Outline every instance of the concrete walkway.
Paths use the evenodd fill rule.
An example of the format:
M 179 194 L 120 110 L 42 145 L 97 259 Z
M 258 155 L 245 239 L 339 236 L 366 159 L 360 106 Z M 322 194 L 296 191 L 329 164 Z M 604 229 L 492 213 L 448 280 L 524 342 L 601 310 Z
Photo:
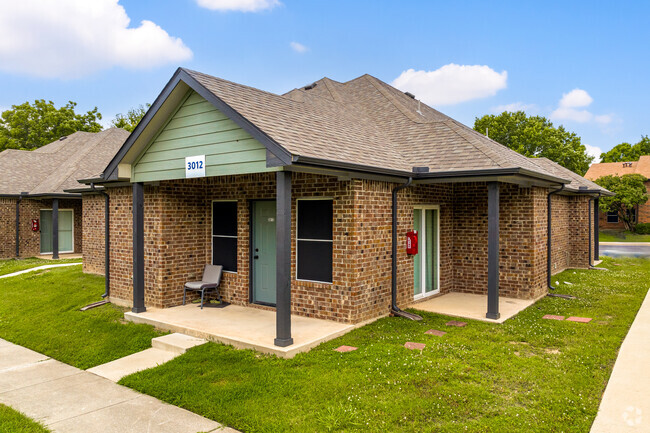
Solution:
M 631 432 L 650 432 L 650 291 L 642 305 L 623 343 L 601 402 L 597 416 L 591 430 L 592 433 Z
M 31 268 L 0 276 L 0 279 L 12 277 L 27 273 L 46 269 L 71 266 L 82 265 L 81 261 L 80 263 L 68 263 L 49 265 L 44 265 Z
M 138 433 L 142 432 L 159 433 L 236 432 L 217 423 L 183 409 L 173 406 L 114 383 L 107 379 L 54 360 L 46 356 L 0 339 L 0 403 L 7 405 L 42 423 L 55 433 Z

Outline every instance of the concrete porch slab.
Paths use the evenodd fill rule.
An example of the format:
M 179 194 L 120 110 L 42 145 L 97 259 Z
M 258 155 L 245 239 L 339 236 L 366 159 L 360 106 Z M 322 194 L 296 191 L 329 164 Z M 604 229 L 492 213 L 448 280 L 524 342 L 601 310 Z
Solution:
M 145 323 L 167 331 L 176 332 L 208 340 L 231 345 L 238 349 L 251 349 L 285 358 L 290 358 L 301 352 L 305 352 L 323 342 L 328 341 L 344 334 L 359 326 L 292 315 L 292 336 L 295 344 L 287 347 L 274 346 L 276 327 L 276 312 L 234 305 L 230 305 L 224 308 L 205 308 L 201 310 L 198 304 L 187 305 L 163 309 L 149 309 L 143 313 L 125 312 L 125 319 L 135 323 Z
M 451 292 L 428 300 L 412 304 L 408 307 L 418 310 L 446 315 L 448 316 L 459 317 L 493 323 L 502 323 L 536 302 L 536 300 L 528 300 L 512 298 L 500 297 L 499 304 L 500 318 L 496 320 L 488 319 L 485 317 L 487 310 L 487 295 L 469 294 L 465 293 Z

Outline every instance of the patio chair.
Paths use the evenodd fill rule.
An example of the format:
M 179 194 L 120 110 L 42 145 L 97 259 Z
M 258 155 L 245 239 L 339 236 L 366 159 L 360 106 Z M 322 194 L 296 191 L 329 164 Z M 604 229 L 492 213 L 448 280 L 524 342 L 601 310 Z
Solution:
M 189 282 L 185 283 L 184 288 L 183 301 L 183 305 L 185 305 L 186 297 L 186 293 L 188 290 L 193 291 L 201 291 L 201 309 L 203 309 L 204 295 L 206 291 L 214 290 L 217 294 L 220 303 L 222 299 L 219 289 L 219 286 L 222 275 L 223 267 L 222 265 L 206 265 L 203 274 L 201 281 Z

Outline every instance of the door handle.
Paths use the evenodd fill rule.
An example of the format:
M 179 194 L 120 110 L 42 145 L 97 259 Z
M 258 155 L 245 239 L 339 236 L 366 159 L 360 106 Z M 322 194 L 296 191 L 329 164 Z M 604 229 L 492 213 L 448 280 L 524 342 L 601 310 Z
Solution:
M 254 259 L 259 259 L 259 257 L 260 256 L 256 255 L 255 254 Z

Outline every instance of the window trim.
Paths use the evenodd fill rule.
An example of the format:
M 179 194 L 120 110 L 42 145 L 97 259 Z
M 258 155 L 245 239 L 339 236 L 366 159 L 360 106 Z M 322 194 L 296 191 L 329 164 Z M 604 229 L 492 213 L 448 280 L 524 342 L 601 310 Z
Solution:
M 617 224 L 620 222 L 620 218 L 619 217 L 618 212 L 607 212 L 606 215 L 606 223 L 611 224 Z M 610 217 L 615 217 L 616 219 L 616 221 L 610 221 Z M 611 214 L 616 214 L 614 215 L 609 215 Z
M 334 197 L 329 197 L 319 196 L 317 197 L 302 197 L 296 199 L 296 211 L 295 242 L 295 259 L 296 263 L 295 270 L 295 281 L 317 283 L 319 284 L 334 285 L 334 281 L 331 282 L 298 278 L 298 271 L 299 267 L 298 256 L 298 241 L 329 242 L 332 244 L 332 254 L 333 256 L 334 233 Z M 299 210 L 298 201 L 315 201 L 317 200 L 324 201 L 332 201 L 332 240 L 304 239 L 298 237 L 298 226 Z M 334 261 L 332 256 L 332 279 L 333 280 Z
M 422 216 L 426 210 L 437 210 L 438 214 L 437 223 L 437 233 L 435 241 L 437 245 L 438 251 L 436 263 L 436 289 L 428 293 L 422 288 L 420 294 L 414 294 L 414 300 L 420 300 L 435 295 L 440 294 L 440 266 L 441 246 L 440 241 L 441 213 L 441 209 L 440 205 L 413 205 L 413 211 L 419 209 L 423 211 Z M 418 242 L 419 252 L 424 251 L 422 262 L 426 257 L 426 250 L 420 247 L 424 247 L 424 243 L 420 241 L 420 233 L 418 233 Z M 426 236 L 426 226 L 422 225 L 423 230 L 421 230 L 422 234 Z M 423 276 L 424 276 L 425 267 L 421 265 Z M 423 277 L 420 281 L 424 281 Z
M 64 211 L 72 211 L 72 250 L 68 251 L 59 251 L 60 254 L 67 254 L 74 253 L 75 245 L 75 215 L 74 208 L 59 208 L 59 212 Z M 48 211 L 52 212 L 54 210 L 51 208 L 43 208 L 39 210 L 39 251 L 42 246 L 41 241 L 40 232 L 41 234 L 41 211 Z M 40 255 L 54 254 L 52 250 L 48 252 L 39 252 Z
M 239 201 L 231 199 L 217 199 L 215 200 L 211 200 L 210 205 L 211 220 L 210 231 L 211 232 L 210 239 L 210 246 L 211 258 L 210 263 L 213 264 L 214 262 L 214 253 L 213 238 L 216 237 L 235 239 L 237 239 L 237 246 L 236 250 L 237 256 L 237 271 L 225 270 L 225 269 L 221 272 L 237 275 L 240 267 L 238 262 L 239 242 L 239 226 L 238 222 L 239 214 Z M 214 211 L 213 207 L 215 202 L 225 202 L 236 203 L 236 230 L 237 234 L 236 236 L 222 235 L 215 235 L 213 231 L 214 231 Z

